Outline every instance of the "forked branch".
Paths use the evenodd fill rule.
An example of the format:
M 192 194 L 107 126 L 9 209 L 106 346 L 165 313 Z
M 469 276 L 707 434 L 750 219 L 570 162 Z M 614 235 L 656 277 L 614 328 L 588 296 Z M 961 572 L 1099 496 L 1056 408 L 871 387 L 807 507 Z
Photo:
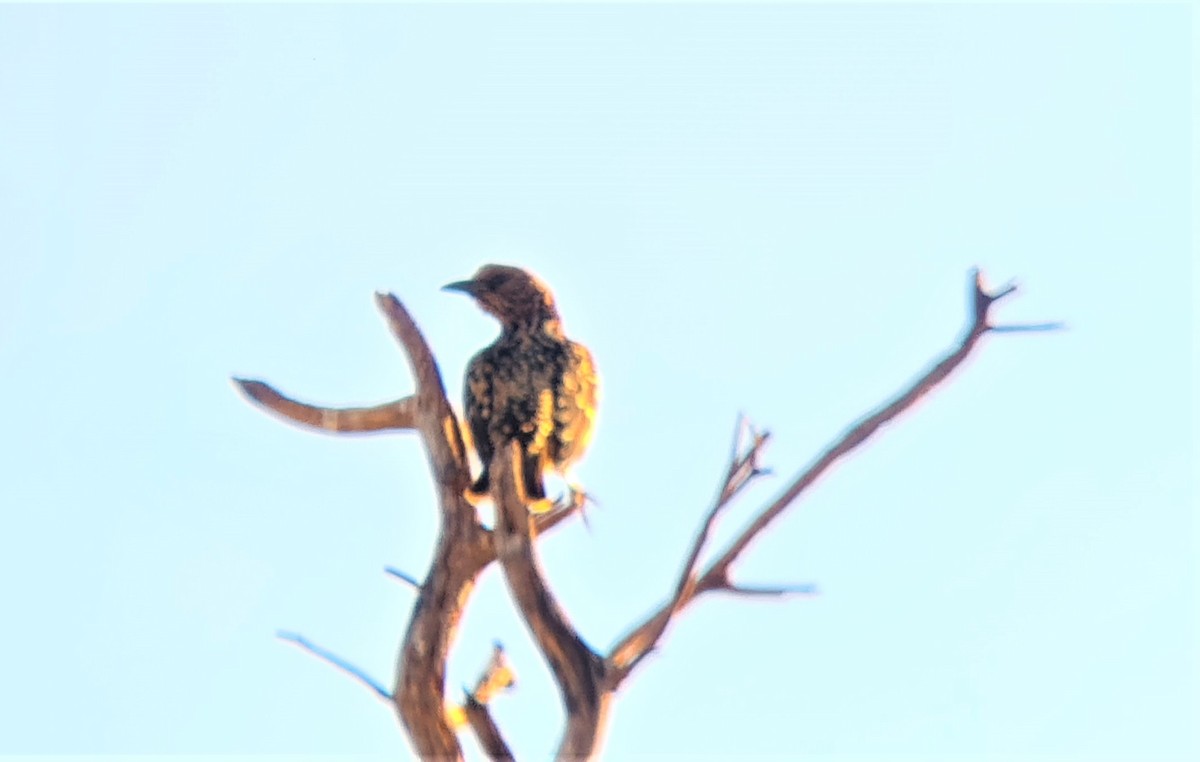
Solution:
M 837 462 L 862 444 L 885 423 L 899 416 L 948 377 L 970 354 L 985 333 L 998 329 L 990 322 L 990 311 L 994 303 L 1016 291 L 1016 285 L 1010 283 L 991 293 L 985 289 L 978 268 L 970 272 L 968 321 L 960 342 L 897 396 L 856 423 L 835 440 L 809 465 L 797 474 L 783 493 L 765 507 L 725 550 L 712 561 L 694 583 L 682 584 L 690 575 L 705 539 L 721 507 L 720 500 L 707 514 L 684 565 L 684 574 L 671 599 L 616 644 L 607 658 L 610 687 L 614 690 L 628 677 L 645 656 L 653 650 L 676 616 L 701 593 L 720 591 L 742 595 L 778 595 L 814 592 L 812 587 L 772 588 L 750 587 L 733 583 L 730 578 L 731 567 L 754 540 L 810 486 Z M 1061 326 L 1057 323 L 1024 326 L 1024 330 L 1050 330 Z M 731 457 L 730 474 L 739 461 Z
M 320 430 L 341 432 L 413 429 L 420 434 L 437 490 L 441 519 L 441 529 L 431 568 L 418 588 L 419 593 L 401 649 L 393 692 L 389 695 L 416 751 L 421 758 L 460 759 L 462 751 L 446 712 L 445 675 L 448 653 L 467 601 L 481 570 L 496 557 L 489 532 L 478 524 L 473 509 L 461 496 L 469 480 L 469 468 L 458 424 L 448 401 L 434 357 L 413 318 L 392 294 L 376 294 L 376 302 L 407 356 L 417 387 L 413 396 L 372 408 L 323 408 L 294 401 L 261 381 L 234 379 L 248 398 L 266 410 L 295 423 Z M 307 642 L 297 636 L 291 640 L 304 647 Z M 340 662 L 325 658 L 338 667 Z
M 732 440 L 730 460 L 716 497 L 692 543 L 670 601 L 652 622 L 643 635 L 644 645 L 640 653 L 628 664 L 611 669 L 607 677 L 610 682 L 610 690 L 614 690 L 639 661 L 651 652 L 664 634 L 674 616 L 695 595 L 698 579 L 696 569 L 711 532 L 719 516 L 738 494 L 756 478 L 767 472 L 759 466 L 760 458 L 769 438 L 769 432 L 756 432 L 744 416 L 739 415 Z
M 581 638 L 555 600 L 544 579 L 536 556 L 534 522 L 528 511 L 526 497 L 518 485 L 521 465 L 519 445 L 512 441 L 509 446 L 498 451 L 492 463 L 492 498 L 496 505 L 495 543 L 508 588 L 551 671 L 559 688 L 566 718 L 566 727 L 557 755 L 559 759 L 589 759 L 596 753 L 607 710 L 610 693 L 604 689 L 604 662 Z

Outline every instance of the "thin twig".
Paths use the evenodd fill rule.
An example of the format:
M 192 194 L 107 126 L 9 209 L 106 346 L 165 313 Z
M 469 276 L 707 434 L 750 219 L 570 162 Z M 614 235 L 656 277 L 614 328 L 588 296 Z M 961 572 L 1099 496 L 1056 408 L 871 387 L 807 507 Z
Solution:
M 989 303 L 997 301 L 1017 291 L 1018 285 L 1015 280 L 1011 280 L 996 290 L 991 292 L 985 292 L 982 285 L 981 276 L 982 274 L 980 268 L 973 268 L 972 272 L 974 276 L 977 292 L 983 294 Z
M 353 678 L 370 689 L 382 700 L 391 703 L 392 695 L 377 681 L 360 668 L 330 651 L 313 643 L 297 633 L 286 631 L 279 631 L 276 636 L 282 640 L 293 643 L 308 653 L 325 662 Z
M 730 444 L 730 448 L 728 462 L 731 470 L 733 464 L 737 462 L 741 453 L 743 439 L 745 430 L 749 427 L 749 423 L 745 413 L 739 410 L 735 423 L 734 432 Z M 729 478 L 730 470 L 727 469 L 726 482 Z
M 583 509 L 588 496 L 578 493 L 572 493 L 572 499 L 568 502 L 557 505 L 549 511 L 533 516 L 533 529 L 535 536 L 539 536 L 543 533 L 555 527 L 572 516 L 578 514 L 586 521 Z
M 1045 323 L 1021 324 L 1009 324 L 990 326 L 989 330 L 998 333 L 1016 333 L 1039 332 L 1052 332 L 1067 329 L 1066 323 L 1061 322 L 1049 322 Z
M 422 585 L 419 580 L 395 567 L 389 566 L 384 566 L 385 573 L 402 581 L 418 591 L 422 589 Z
M 724 587 L 722 591 L 732 594 L 750 597 L 773 597 L 777 598 L 796 597 L 811 597 L 818 594 L 818 587 L 814 584 L 805 584 L 789 586 L 749 586 L 737 584 L 732 584 Z
M 768 433 L 756 433 L 743 415 L 739 414 L 733 435 L 729 464 L 714 501 L 692 542 L 669 605 L 655 621 L 653 626 L 644 636 L 644 646 L 639 656 L 627 664 L 617 665 L 607 677 L 611 685 L 618 685 L 640 660 L 652 652 L 678 611 L 694 594 L 697 581 L 696 569 L 699 559 L 719 516 L 741 490 L 763 471 L 757 466 L 758 458 L 768 439 Z M 743 441 L 748 431 L 752 440 L 747 450 L 743 452 Z

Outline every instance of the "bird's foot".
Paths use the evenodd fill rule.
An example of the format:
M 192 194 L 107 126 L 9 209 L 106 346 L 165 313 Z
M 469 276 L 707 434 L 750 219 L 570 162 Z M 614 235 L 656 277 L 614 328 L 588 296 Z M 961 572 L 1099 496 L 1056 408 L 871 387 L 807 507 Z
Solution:
M 483 472 L 473 483 L 464 490 L 463 495 L 467 502 L 471 505 L 477 507 L 483 503 L 490 499 L 490 479 L 486 467 Z
M 532 500 L 528 502 L 527 507 L 531 514 L 541 514 L 548 513 L 556 507 L 556 504 L 548 498 L 544 497 Z
M 586 529 L 590 532 L 590 523 L 588 519 L 586 508 L 588 503 L 599 506 L 599 502 L 593 497 L 583 490 L 581 486 L 569 482 L 567 492 L 560 496 L 556 504 L 556 509 L 578 511 Z

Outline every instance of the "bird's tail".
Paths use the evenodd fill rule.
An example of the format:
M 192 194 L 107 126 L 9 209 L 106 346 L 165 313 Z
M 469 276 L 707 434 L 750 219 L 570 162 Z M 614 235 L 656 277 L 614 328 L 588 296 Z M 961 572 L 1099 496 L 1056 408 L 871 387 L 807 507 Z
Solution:
M 526 499 L 531 502 L 545 499 L 546 495 L 543 479 L 543 456 L 539 453 L 523 452 L 521 459 L 522 475 Z

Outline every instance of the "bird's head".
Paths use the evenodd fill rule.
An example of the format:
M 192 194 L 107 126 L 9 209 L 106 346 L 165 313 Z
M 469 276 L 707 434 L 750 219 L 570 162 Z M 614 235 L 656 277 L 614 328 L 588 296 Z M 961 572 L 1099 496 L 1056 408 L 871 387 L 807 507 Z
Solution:
M 506 330 L 524 327 L 557 330 L 559 318 L 551 291 L 541 280 L 527 271 L 512 266 L 489 264 L 480 268 L 471 279 L 447 284 L 442 290 L 463 292 L 473 297 L 483 310 L 497 318 Z

